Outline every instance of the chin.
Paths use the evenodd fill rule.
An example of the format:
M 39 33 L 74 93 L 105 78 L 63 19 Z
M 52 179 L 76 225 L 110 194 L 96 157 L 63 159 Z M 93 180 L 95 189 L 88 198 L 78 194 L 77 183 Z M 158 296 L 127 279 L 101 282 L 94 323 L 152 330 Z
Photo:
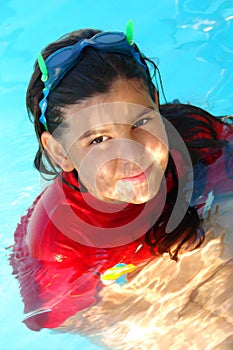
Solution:
M 127 192 L 123 194 L 122 192 L 115 200 L 127 203 L 138 204 L 142 204 L 147 202 L 154 198 L 158 192 L 157 188 L 153 191 L 149 191 L 149 194 L 148 192 L 148 188 L 144 191 L 137 189 L 133 190 L 131 193 Z
M 135 204 L 142 204 L 147 202 L 151 199 L 147 197 L 148 198 L 138 199 L 133 200 L 133 199 L 129 201 L 128 202 L 128 203 Z
M 159 190 L 159 186 L 152 186 L 147 183 L 146 185 L 140 186 L 135 186 L 129 183 L 124 181 L 119 181 L 109 192 L 109 187 L 106 192 L 103 188 L 96 191 L 89 191 L 97 198 L 101 200 L 106 202 L 119 203 L 123 203 L 142 204 L 147 202 L 156 196 Z
M 137 204 L 141 204 L 145 203 L 149 201 L 155 197 L 157 193 L 157 191 L 152 194 L 151 192 L 149 195 L 139 196 L 136 197 L 131 199 L 129 202 L 130 203 Z

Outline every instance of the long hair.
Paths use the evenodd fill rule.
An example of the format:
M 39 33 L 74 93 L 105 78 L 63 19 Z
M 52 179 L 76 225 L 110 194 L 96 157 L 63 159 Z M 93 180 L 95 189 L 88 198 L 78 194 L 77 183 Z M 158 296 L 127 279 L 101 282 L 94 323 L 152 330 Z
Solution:
M 201 169 L 205 175 L 208 170 L 208 165 L 214 162 L 222 153 L 223 149 L 226 146 L 227 140 L 218 140 L 217 133 L 217 126 L 224 123 L 220 120 L 201 108 L 186 104 L 174 103 L 176 104 L 166 104 L 160 106 L 160 112 L 176 129 L 182 138 L 189 152 L 193 167 L 194 177 L 194 187 L 191 202 L 183 218 L 180 223 L 172 232 L 166 233 L 167 224 L 176 202 L 178 185 L 178 179 L 176 167 L 171 156 L 165 173 L 167 181 L 172 180 L 174 184 L 171 191 L 167 193 L 166 201 L 161 215 L 151 230 L 146 233 L 146 242 L 151 248 L 151 253 L 154 255 L 165 253 L 169 253 L 173 260 L 178 260 L 178 254 L 181 249 L 192 250 L 200 246 L 204 240 L 205 234 L 202 224 L 203 222 L 198 213 L 197 198 L 203 193 L 203 179 L 200 175 Z
M 142 67 L 136 60 L 126 55 L 111 53 L 105 53 L 90 47 L 86 47 L 82 52 L 82 57 L 78 64 L 71 69 L 63 78 L 55 89 L 50 92 L 48 99 L 48 104 L 46 112 L 47 123 L 49 132 L 52 134 L 58 125 L 66 125 L 62 122 L 64 119 L 64 107 L 76 104 L 95 95 L 108 92 L 114 82 L 118 78 L 123 78 L 140 82 L 147 88 L 153 100 L 155 87 L 152 81 L 146 60 L 151 63 L 156 71 L 157 66 L 141 54 L 141 60 L 147 68 Z M 35 156 L 34 165 L 41 173 L 58 176 L 58 172 L 54 166 L 45 150 L 44 151 L 40 139 L 41 135 L 45 130 L 43 125 L 38 121 L 41 113 L 39 103 L 43 97 L 42 91 L 44 87 L 41 77 L 41 73 L 37 61 L 34 66 L 34 70 L 27 91 L 26 98 L 26 102 L 29 118 L 33 120 L 37 137 L 39 144 L 39 148 Z M 58 40 L 48 45 L 42 52 L 44 59 L 45 59 L 57 50 L 70 45 L 73 45 L 82 39 L 88 39 L 100 32 L 99 30 L 89 29 L 84 29 L 69 33 Z M 44 162 L 42 155 L 46 158 Z M 136 51 L 138 49 L 134 43 Z
M 104 53 L 89 47 L 85 48 L 82 53 L 82 59 L 65 76 L 54 90 L 50 92 L 48 99 L 48 106 L 46 112 L 48 130 L 52 133 L 64 120 L 64 108 L 96 95 L 108 92 L 115 80 L 119 78 L 123 78 L 140 82 L 147 88 L 153 100 L 155 88 L 160 84 L 152 81 L 158 71 L 155 63 L 142 54 L 135 45 L 147 69 L 145 69 L 134 59 L 122 54 Z M 177 196 L 178 180 L 175 165 L 170 156 L 166 174 L 166 179 L 172 178 L 173 188 L 167 195 L 166 202 L 162 213 L 152 230 L 146 233 L 145 241 L 151 248 L 151 254 L 168 252 L 173 260 L 177 260 L 178 254 L 181 248 L 193 249 L 199 246 L 204 240 L 204 232 L 201 226 L 202 222 L 194 205 L 190 205 L 181 223 L 170 233 L 166 235 L 166 226 L 173 209 Z M 194 165 L 200 161 L 200 150 L 221 148 L 223 145 L 216 141 L 211 121 L 212 116 L 203 110 L 194 111 L 192 106 L 167 104 L 160 106 L 161 114 L 175 126 L 183 138 L 189 150 Z M 59 170 L 55 166 L 42 146 L 40 139 L 41 135 L 45 130 L 43 125 L 39 122 L 40 112 L 39 103 L 43 97 L 43 89 L 44 85 L 41 79 L 41 74 L 37 62 L 27 90 L 26 100 L 29 117 L 34 121 L 35 129 L 39 144 L 39 148 L 36 154 L 34 162 L 36 168 L 45 174 L 59 175 Z M 48 45 L 42 52 L 44 59 L 57 50 L 68 45 L 73 45 L 83 38 L 90 38 L 101 31 L 97 30 L 86 29 L 73 32 Z M 203 129 L 208 136 L 193 140 L 190 133 L 194 130 L 203 134 Z M 203 116 L 198 119 L 191 116 L 197 114 Z M 152 77 L 150 73 L 150 64 L 154 72 Z M 78 182 L 78 175 L 75 170 L 75 175 Z M 185 114 L 190 116 L 185 119 Z M 73 186 L 74 190 L 80 189 Z

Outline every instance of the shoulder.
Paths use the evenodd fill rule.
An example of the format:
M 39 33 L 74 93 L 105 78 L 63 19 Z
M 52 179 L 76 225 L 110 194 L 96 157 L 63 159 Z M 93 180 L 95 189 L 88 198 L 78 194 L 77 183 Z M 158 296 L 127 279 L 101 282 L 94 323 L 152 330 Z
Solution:
M 29 218 L 25 234 L 26 241 L 29 251 L 32 256 L 41 260 L 54 262 L 55 261 L 67 260 L 73 257 L 75 251 L 77 252 L 76 244 L 65 234 L 69 229 L 70 222 L 69 217 L 72 217 L 72 211 L 70 207 L 70 203 L 67 202 L 66 194 L 62 185 L 61 182 L 56 179 L 51 185 L 46 188 L 34 205 Z

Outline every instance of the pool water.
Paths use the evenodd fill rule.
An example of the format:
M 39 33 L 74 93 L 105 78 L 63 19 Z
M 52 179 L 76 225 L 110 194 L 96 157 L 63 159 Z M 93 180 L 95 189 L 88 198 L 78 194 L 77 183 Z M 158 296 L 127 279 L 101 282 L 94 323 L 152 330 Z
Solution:
M 152 349 L 151 342 L 144 342 L 144 347 L 135 335 L 140 335 L 141 339 L 150 339 L 151 322 L 153 315 L 148 314 L 143 320 L 148 323 L 148 332 L 142 332 L 140 322 L 133 324 L 126 316 L 122 323 L 116 316 L 116 327 L 111 329 L 104 325 L 105 338 L 96 330 L 92 337 L 85 337 L 89 330 L 83 331 L 83 335 L 63 333 L 59 334 L 46 330 L 37 333 L 27 329 L 22 322 L 23 316 L 23 305 L 20 298 L 18 284 L 12 273 L 8 260 L 10 252 L 9 246 L 13 245 L 13 234 L 20 217 L 29 206 L 40 191 L 40 180 L 38 174 L 31 164 L 37 147 L 32 125 L 28 120 L 25 107 L 25 92 L 32 70 L 33 64 L 42 47 L 65 33 L 78 28 L 91 27 L 106 30 L 124 30 L 126 22 L 132 17 L 135 24 L 135 40 L 146 55 L 152 58 L 158 63 L 162 77 L 167 101 L 177 98 L 182 102 L 189 102 L 206 109 L 216 115 L 232 114 L 233 110 L 233 5 L 231 0 L 165 0 L 161 2 L 152 0 L 138 1 L 109 1 L 105 0 L 78 2 L 74 0 L 43 0 L 36 2 L 26 0 L 2 1 L 0 8 L 0 76 L 1 136 L 0 140 L 1 160 L 1 201 L 0 208 L 2 225 L 0 232 L 0 303 L 2 318 L 0 324 L 1 348 L 15 350 L 32 348 L 36 350 L 41 350 L 50 347 L 57 350 L 66 349 L 83 349 L 92 350 L 106 347 L 120 349 Z M 158 347 L 155 343 L 153 349 L 182 349 L 157 340 Z M 220 249 L 220 242 L 216 240 L 212 247 L 208 241 L 204 253 L 208 257 L 208 249 Z M 133 299 L 133 292 L 136 282 L 125 291 L 125 295 Z M 128 326 L 132 331 L 122 340 L 121 335 Z M 163 329 L 157 329 L 157 335 L 165 334 L 166 323 Z M 183 336 L 178 324 L 176 337 Z M 196 252 L 193 260 L 198 262 L 200 252 Z M 215 345 L 210 343 L 205 349 L 213 349 Z M 103 319 L 108 321 L 108 314 L 103 314 Z M 230 341 L 224 349 L 231 349 Z M 116 335 L 108 342 L 107 337 L 111 338 L 111 333 Z M 157 268 L 164 267 L 159 260 Z M 227 325 L 223 332 L 230 332 Z M 196 342 L 194 349 L 201 349 Z M 198 322 L 198 318 L 193 318 L 191 322 Z M 96 333 L 100 340 L 93 339 Z M 187 350 L 186 337 L 183 343 Z M 94 340 L 101 345 L 92 344 Z M 139 279 L 140 286 L 143 281 Z M 184 314 L 190 309 L 185 309 Z

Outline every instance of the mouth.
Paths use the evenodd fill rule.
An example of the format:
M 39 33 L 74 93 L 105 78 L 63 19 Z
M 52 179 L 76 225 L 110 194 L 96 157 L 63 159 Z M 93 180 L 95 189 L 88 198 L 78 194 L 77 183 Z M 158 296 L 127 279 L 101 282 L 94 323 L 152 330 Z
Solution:
M 121 180 L 129 181 L 133 183 L 141 183 L 145 181 L 146 181 L 147 178 L 151 170 L 153 165 L 150 165 L 146 170 L 136 175 L 122 178 Z

